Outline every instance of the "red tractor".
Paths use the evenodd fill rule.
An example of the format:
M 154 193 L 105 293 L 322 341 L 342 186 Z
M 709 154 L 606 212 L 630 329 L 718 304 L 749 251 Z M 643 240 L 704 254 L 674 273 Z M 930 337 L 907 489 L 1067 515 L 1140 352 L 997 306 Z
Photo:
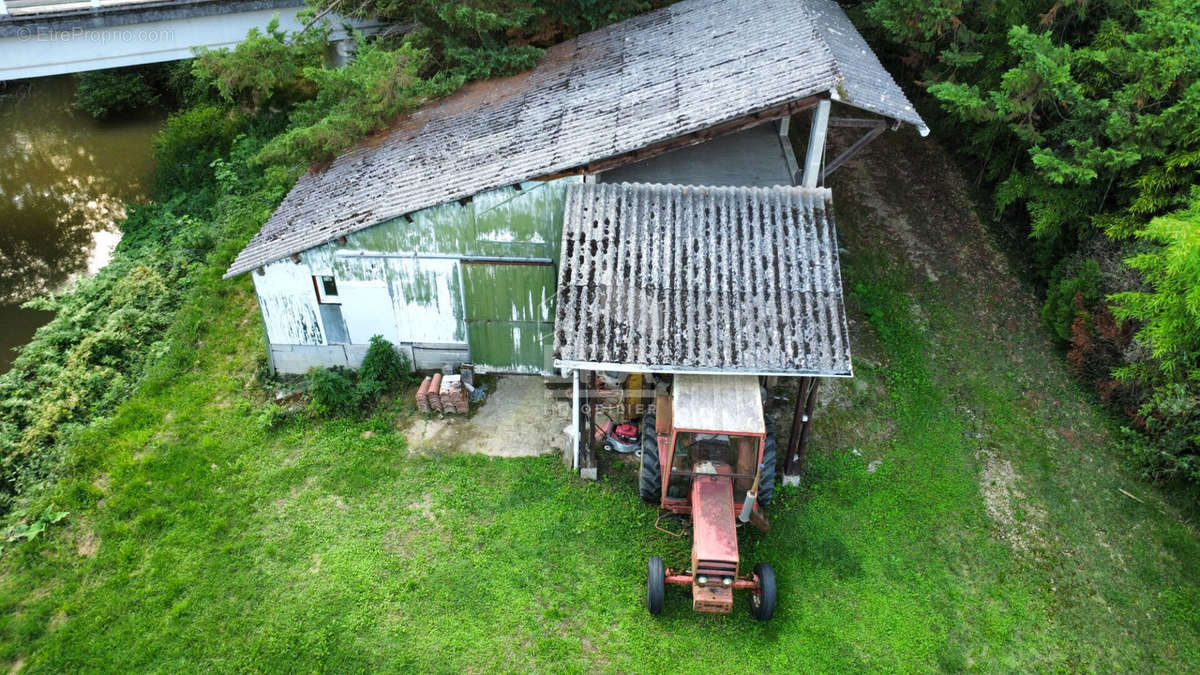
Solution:
M 771 619 L 776 606 L 776 586 L 772 567 L 765 563 L 756 564 L 750 574 L 740 571 L 737 532 L 747 521 L 765 531 L 770 528 L 762 508 L 769 503 L 773 489 L 775 444 L 772 429 L 765 420 L 758 379 L 752 376 L 675 375 L 669 392 L 656 395 L 656 414 L 645 415 L 642 424 L 643 449 L 639 480 L 642 498 L 673 514 L 690 516 L 693 542 L 690 570 L 667 569 L 659 556 L 649 558 L 646 603 L 651 614 L 662 612 L 666 584 L 691 587 L 694 612 L 731 613 L 734 590 L 750 590 L 750 611 L 759 620 Z

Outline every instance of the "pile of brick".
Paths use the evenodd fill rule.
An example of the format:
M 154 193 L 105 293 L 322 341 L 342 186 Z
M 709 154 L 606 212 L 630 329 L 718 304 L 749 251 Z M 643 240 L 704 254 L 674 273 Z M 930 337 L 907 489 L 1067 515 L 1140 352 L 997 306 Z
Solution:
M 443 413 L 465 414 L 469 412 L 469 395 L 463 384 L 459 375 L 450 375 L 443 378 L 440 387 L 439 395 Z
M 466 414 L 469 410 L 469 395 L 463 384 L 459 375 L 443 376 L 440 372 L 432 376 L 425 377 L 416 393 L 416 403 L 418 411 L 423 413 L 436 412 L 459 414 Z

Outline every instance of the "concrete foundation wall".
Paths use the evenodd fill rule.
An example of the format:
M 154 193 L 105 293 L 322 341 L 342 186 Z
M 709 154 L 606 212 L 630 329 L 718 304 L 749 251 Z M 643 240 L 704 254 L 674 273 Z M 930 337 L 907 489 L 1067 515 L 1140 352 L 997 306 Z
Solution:
M 303 374 L 315 367 L 331 367 L 338 366 L 353 369 L 360 367 L 368 349 L 367 345 L 352 344 L 302 345 L 270 344 L 272 362 L 278 374 Z M 441 370 L 447 366 L 456 367 L 460 364 L 469 361 L 469 353 L 466 345 L 424 345 L 402 344 L 396 348 L 409 357 L 417 370 Z

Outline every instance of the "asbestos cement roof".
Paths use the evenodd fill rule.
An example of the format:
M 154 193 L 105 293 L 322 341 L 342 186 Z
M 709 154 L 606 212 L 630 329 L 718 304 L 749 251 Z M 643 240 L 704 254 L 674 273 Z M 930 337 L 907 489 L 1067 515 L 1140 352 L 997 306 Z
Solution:
M 568 187 L 557 300 L 554 352 L 555 367 L 673 373 L 851 376 L 851 359 L 830 193 L 827 188 L 771 187 L 694 187 L 674 185 L 585 183 Z
M 226 276 L 242 273 L 404 214 L 528 179 L 564 172 L 822 94 L 927 130 L 916 111 L 833 0 L 685 0 L 584 35 L 549 49 L 533 71 L 508 78 L 475 83 L 414 113 L 386 134 L 336 159 L 329 167 L 304 175 L 257 235 L 237 257 Z

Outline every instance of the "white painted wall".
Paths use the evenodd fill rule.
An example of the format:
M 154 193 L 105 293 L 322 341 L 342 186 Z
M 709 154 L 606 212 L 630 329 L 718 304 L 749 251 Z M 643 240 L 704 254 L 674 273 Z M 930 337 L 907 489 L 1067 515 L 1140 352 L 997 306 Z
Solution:
M 451 259 L 423 258 L 388 258 L 387 262 L 392 291 L 392 300 L 399 330 L 398 337 L 401 342 L 442 343 L 465 343 L 467 339 L 462 305 L 461 280 L 458 261 Z
M 352 344 L 367 344 L 373 335 L 380 335 L 394 343 L 398 341 L 397 315 L 392 311 L 392 301 L 387 277 L 388 271 L 385 260 L 377 258 L 356 258 L 349 260 L 338 260 L 331 272 L 336 279 L 342 304 L 342 314 Z
M 306 345 L 325 345 L 325 334 L 309 267 L 305 264 L 295 264 L 289 258 L 263 267 L 263 275 L 253 271 L 252 277 L 262 313 L 268 341 L 273 344 Z

